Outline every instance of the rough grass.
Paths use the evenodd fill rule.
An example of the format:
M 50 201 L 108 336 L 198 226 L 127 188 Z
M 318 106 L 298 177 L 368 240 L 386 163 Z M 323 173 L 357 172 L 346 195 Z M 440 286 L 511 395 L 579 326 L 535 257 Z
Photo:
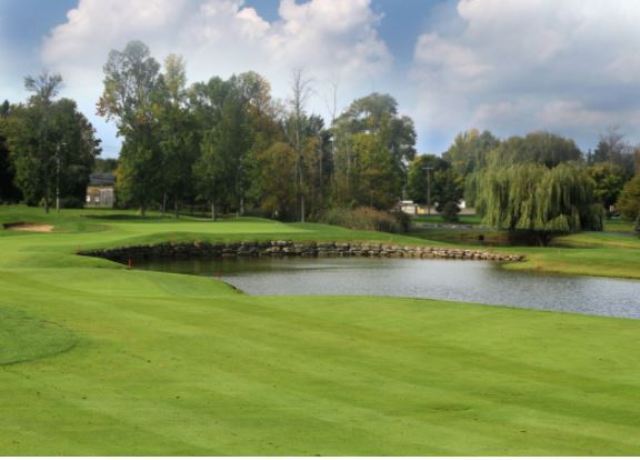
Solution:
M 358 233 L 326 226 L 281 224 L 262 220 L 223 222 L 84 218 L 80 210 L 40 219 L 40 212 L 21 208 L 0 208 L 0 220 L 51 221 L 57 228 L 52 234 L 26 235 L 0 231 L 0 344 L 15 354 L 42 349 L 20 364 L 0 365 L 0 455 L 600 455 L 638 455 L 640 451 L 640 361 L 637 356 L 640 321 L 503 308 L 439 301 L 361 297 L 249 297 L 214 279 L 174 274 L 127 270 L 111 262 L 73 255 L 74 249 L 167 237 L 243 238 L 249 235 L 274 238 L 401 238 L 382 234 Z M 543 254 L 600 254 L 608 248 L 552 249 Z M 75 346 L 62 353 L 58 337 L 74 340 Z

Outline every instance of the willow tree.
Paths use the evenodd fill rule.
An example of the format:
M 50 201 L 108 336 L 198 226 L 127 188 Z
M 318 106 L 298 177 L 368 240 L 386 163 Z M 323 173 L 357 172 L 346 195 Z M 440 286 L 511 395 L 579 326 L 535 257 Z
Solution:
M 554 235 L 585 230 L 602 230 L 603 210 L 594 193 L 594 183 L 584 168 L 571 164 L 564 163 L 553 168 L 527 163 L 498 168 L 488 168 L 480 178 L 480 192 L 478 198 L 479 204 L 484 213 L 484 220 L 486 224 L 499 229 L 508 230 L 513 237 L 518 236 L 537 241 L 541 245 L 547 245 Z

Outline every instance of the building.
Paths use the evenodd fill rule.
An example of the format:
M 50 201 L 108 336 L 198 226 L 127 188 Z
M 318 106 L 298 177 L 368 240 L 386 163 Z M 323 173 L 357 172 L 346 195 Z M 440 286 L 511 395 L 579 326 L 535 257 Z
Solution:
M 427 206 L 416 203 L 410 200 L 403 200 L 399 202 L 398 206 L 401 211 L 409 215 L 416 216 L 427 215 L 428 213 Z M 467 208 L 465 200 L 461 200 L 458 204 L 462 214 L 472 214 L 476 211 L 470 208 Z M 439 214 L 435 208 L 436 208 L 438 204 L 437 202 L 432 205 L 430 214 Z
M 95 173 L 90 175 L 90 180 L 86 194 L 86 207 L 92 207 L 111 208 L 114 206 L 115 198 L 114 187 L 115 189 L 115 176 L 110 173 Z

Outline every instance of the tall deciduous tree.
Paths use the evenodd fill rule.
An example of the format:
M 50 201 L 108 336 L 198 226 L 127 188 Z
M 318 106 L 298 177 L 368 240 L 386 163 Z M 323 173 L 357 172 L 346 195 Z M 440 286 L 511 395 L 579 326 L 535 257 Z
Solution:
M 165 212 L 167 199 L 172 198 L 176 218 L 179 217 L 180 208 L 183 201 L 192 191 L 192 169 L 199 152 L 195 120 L 189 109 L 187 102 L 186 77 L 184 60 L 179 56 L 171 54 L 165 59 L 164 71 L 160 76 L 157 94 L 159 137 L 161 157 L 162 208 Z
M 16 187 L 14 182 L 15 178 L 15 172 L 11 161 L 7 135 L 8 137 L 8 125 L 11 106 L 6 99 L 0 106 L 0 203 L 5 202 L 15 202 L 20 200 L 20 192 Z
M 384 196 L 393 195 L 395 200 L 400 197 L 406 178 L 407 163 L 415 157 L 415 130 L 411 119 L 398 114 L 396 101 L 390 96 L 375 93 L 354 101 L 344 113 L 336 120 L 332 129 L 334 140 L 334 160 L 333 201 L 340 205 L 367 205 L 372 202 L 370 193 L 363 193 L 362 184 L 367 182 L 367 177 L 377 176 L 383 181 L 376 184 L 377 189 L 389 191 Z M 377 158 L 378 164 L 366 163 L 365 158 Z M 380 201 L 380 206 L 385 207 L 389 199 Z
M 297 198 L 299 205 L 299 218 L 301 222 L 305 221 L 306 212 L 305 199 L 307 192 L 307 184 L 305 174 L 306 165 L 304 151 L 306 142 L 305 123 L 306 116 L 305 111 L 305 106 L 311 91 L 311 80 L 306 77 L 302 69 L 297 69 L 293 72 L 291 85 L 290 114 L 287 124 L 287 131 L 289 140 L 297 156 L 296 173 Z
M 625 182 L 624 176 L 625 176 L 624 170 L 617 164 L 609 162 L 591 164 L 587 170 L 592 179 L 594 180 L 595 186 L 594 192 L 596 197 L 602 204 L 607 214 L 611 208 L 616 202 Z
M 297 213 L 296 207 L 297 189 L 296 183 L 298 155 L 289 143 L 278 141 L 265 150 L 257 153 L 255 158 L 258 174 L 254 177 L 256 189 L 259 194 L 259 201 L 261 209 L 272 217 L 283 219 L 293 218 Z
M 548 168 L 552 168 L 562 163 L 582 160 L 582 153 L 573 140 L 550 133 L 546 132 L 532 132 L 523 137 L 515 136 L 504 141 L 491 151 L 490 156 L 489 164 L 496 165 L 502 165 L 528 163 L 534 163 L 543 165 Z
M 622 191 L 616 204 L 616 207 L 625 218 L 632 220 L 640 220 L 640 175 L 635 175 L 630 181 L 626 183 Z
M 211 218 L 215 220 L 217 204 L 226 208 L 233 207 L 240 210 L 244 196 L 243 169 L 244 157 L 250 148 L 250 136 L 244 102 L 236 92 L 230 92 L 223 103 L 219 122 L 204 136 L 201 146 L 202 152 L 201 156 L 194 166 L 194 173 L 200 195 L 209 202 L 211 209 Z
M 635 162 L 633 150 L 630 144 L 625 141 L 625 136 L 620 131 L 618 127 L 614 126 L 609 128 L 606 132 L 600 135 L 600 139 L 591 159 L 595 163 L 608 162 L 618 165 L 623 171 L 625 180 L 631 179 L 635 172 Z
M 47 213 L 55 196 L 68 200 L 72 198 L 77 206 L 83 202 L 87 183 L 95 158 L 100 153 L 99 142 L 95 137 L 95 132 L 89 121 L 78 111 L 74 101 L 67 99 L 53 100 L 62 81 L 60 75 L 50 75 L 45 73 L 36 78 L 30 77 L 25 78 L 25 85 L 33 94 L 26 105 L 15 106 L 5 120 L 8 142 L 11 151 L 12 165 L 15 171 L 15 181 L 27 203 L 35 205 L 42 201 Z
M 483 168 L 487 165 L 487 157 L 488 153 L 499 145 L 500 141 L 490 131 L 483 131 L 481 134 L 477 129 L 474 129 L 458 134 L 455 138 L 454 142 L 447 151 L 443 153 L 442 157 L 451 164 L 455 172 L 460 176 L 465 177 L 473 172 Z
M 124 142 L 120 157 L 120 163 L 118 173 L 118 183 L 120 196 L 126 201 L 139 206 L 143 215 L 151 202 L 157 197 L 161 168 L 161 153 L 159 145 L 157 94 L 160 78 L 159 74 L 160 66 L 150 54 L 148 47 L 140 41 L 131 41 L 122 51 L 112 50 L 104 67 L 104 91 L 98 103 L 98 113 L 110 120 L 116 120 L 119 135 L 124 137 Z

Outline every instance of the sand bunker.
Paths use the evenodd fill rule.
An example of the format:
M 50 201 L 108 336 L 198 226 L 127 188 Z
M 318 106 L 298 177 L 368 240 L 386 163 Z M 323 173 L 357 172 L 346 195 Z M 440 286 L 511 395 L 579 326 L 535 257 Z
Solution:
M 19 222 L 17 223 L 12 223 L 4 224 L 4 228 L 8 230 L 20 231 L 35 232 L 45 233 L 53 231 L 53 226 L 46 224 L 37 224 L 31 223 Z

